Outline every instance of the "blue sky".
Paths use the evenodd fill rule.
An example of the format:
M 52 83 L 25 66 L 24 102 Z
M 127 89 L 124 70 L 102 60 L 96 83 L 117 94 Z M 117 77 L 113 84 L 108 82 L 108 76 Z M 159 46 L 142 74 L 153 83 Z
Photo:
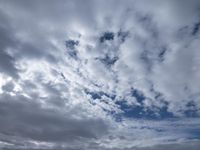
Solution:
M 200 147 L 200 81 L 200 41 L 200 2 L 196 0 L 170 0 L 166 1 L 156 0 L 121 0 L 117 1 L 111 0 L 87 0 L 83 1 L 79 0 L 41 1 L 21 0 L 17 1 L 1 0 L 0 5 L 0 115 L 0 149 L 5 150 L 83 150 L 158 150 L 162 149 L 183 150 L 189 149 L 196 150 Z

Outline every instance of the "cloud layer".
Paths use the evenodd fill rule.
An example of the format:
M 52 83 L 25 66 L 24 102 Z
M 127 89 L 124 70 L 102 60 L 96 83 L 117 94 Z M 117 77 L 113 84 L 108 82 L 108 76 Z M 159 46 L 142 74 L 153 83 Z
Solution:
M 125 150 L 134 149 L 138 150 L 153 149 L 172 149 L 176 150 L 183 149 L 198 149 L 200 136 L 200 93 L 199 89 L 200 67 L 199 37 L 200 19 L 200 2 L 196 0 L 187 1 L 169 0 L 164 2 L 157 0 L 113 1 L 87 0 L 83 2 L 79 0 L 57 1 L 33 1 L 29 0 L 13 1 L 1 0 L 0 5 L 0 59 L 0 149 L 6 150 L 33 149 L 69 149 L 73 150 L 86 149 Z

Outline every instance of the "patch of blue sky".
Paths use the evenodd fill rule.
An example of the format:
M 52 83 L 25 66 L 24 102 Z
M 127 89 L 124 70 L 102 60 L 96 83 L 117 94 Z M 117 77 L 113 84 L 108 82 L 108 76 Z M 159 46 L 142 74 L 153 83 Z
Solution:
M 88 93 L 92 98 L 93 100 L 100 99 L 103 97 L 101 96 L 105 96 L 110 98 L 114 100 L 116 96 L 116 95 L 107 94 L 107 93 L 100 91 L 96 92 L 98 91 L 93 92 L 95 91 L 90 91 L 86 89 L 85 91 L 87 95 Z
M 121 101 L 116 103 L 118 104 L 116 105 L 119 105 L 121 110 L 124 112 L 120 114 L 116 114 L 115 116 L 120 117 L 132 118 L 139 119 L 156 120 L 162 120 L 176 117 L 171 113 L 167 111 L 167 107 L 159 108 L 152 109 L 144 107 L 145 106 L 131 106 L 126 104 L 125 102 Z
M 100 38 L 100 42 L 102 43 L 106 41 L 113 40 L 114 40 L 114 33 L 112 32 L 105 32 Z

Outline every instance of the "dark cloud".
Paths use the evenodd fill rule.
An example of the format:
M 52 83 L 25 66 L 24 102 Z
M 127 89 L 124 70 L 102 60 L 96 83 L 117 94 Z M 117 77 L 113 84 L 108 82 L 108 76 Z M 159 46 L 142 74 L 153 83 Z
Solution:
M 7 85 L 2 86 L 2 90 L 6 92 L 12 92 L 14 87 L 14 86 L 13 82 L 10 82 L 6 84 Z
M 6 74 L 15 78 L 18 78 L 18 71 L 20 71 L 16 68 L 15 59 L 11 56 L 2 50 L 0 53 L 0 71 Z
M 121 30 L 117 33 L 118 38 L 120 38 L 121 42 L 124 42 L 128 36 L 129 34 L 129 32 L 125 32 Z
M 2 21 L 0 24 L 0 71 L 5 73 L 6 74 L 15 78 L 18 78 L 18 71 L 20 71 L 16 68 L 15 59 L 13 56 L 9 55 L 7 51 L 6 50 L 11 47 L 16 46 L 17 42 L 16 44 L 17 40 L 14 37 L 13 33 L 9 30 L 12 30 L 10 23 L 9 25 L 9 20 L 7 18 L 5 14 L 0 11 L 0 17 Z
M 108 127 L 103 120 L 99 119 L 93 119 L 85 118 L 77 119 L 72 117 L 72 114 L 63 113 L 59 110 L 55 109 L 42 108 L 39 103 L 31 99 L 28 99 L 21 95 L 15 96 L 11 96 L 6 94 L 2 94 L 0 98 L 1 99 L 0 104 L 1 102 L 0 111 L 1 112 L 0 119 L 0 133 L 6 136 L 14 136 L 32 140 L 48 142 L 70 142 L 79 141 L 83 139 L 89 140 L 98 138 L 105 134 L 106 134 Z

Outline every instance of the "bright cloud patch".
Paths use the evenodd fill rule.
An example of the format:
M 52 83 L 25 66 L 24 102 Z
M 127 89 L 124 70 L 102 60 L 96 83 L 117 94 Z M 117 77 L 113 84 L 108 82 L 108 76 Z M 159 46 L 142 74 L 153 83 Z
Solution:
M 71 150 L 121 150 L 172 149 L 176 150 L 183 149 L 198 149 L 200 136 L 200 56 L 199 50 L 200 46 L 200 25 L 199 10 L 200 2 L 196 0 L 186 1 L 170 0 L 166 1 L 154 0 L 117 1 L 87 0 L 83 2 L 78 0 L 60 1 L 11 1 L 1 0 L 0 5 L 0 124 L 0 149 L 7 150 L 35 149 L 52 150 L 56 149 Z

